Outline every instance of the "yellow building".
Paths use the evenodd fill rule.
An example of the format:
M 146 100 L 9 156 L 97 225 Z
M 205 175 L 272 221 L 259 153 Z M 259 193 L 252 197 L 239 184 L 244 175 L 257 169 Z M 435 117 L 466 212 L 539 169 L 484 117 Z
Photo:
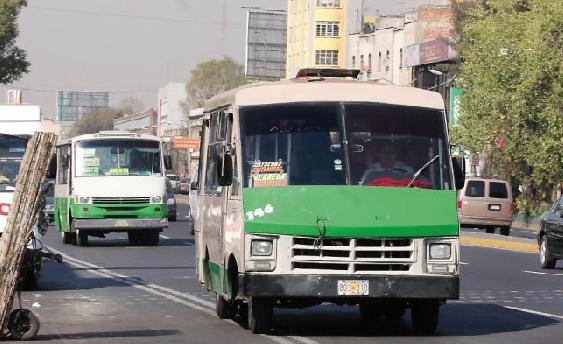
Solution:
M 347 5 L 347 0 L 288 0 L 287 21 L 287 51 L 286 76 L 290 78 L 295 76 L 300 69 L 311 67 L 344 68 L 346 64 L 345 48 Z

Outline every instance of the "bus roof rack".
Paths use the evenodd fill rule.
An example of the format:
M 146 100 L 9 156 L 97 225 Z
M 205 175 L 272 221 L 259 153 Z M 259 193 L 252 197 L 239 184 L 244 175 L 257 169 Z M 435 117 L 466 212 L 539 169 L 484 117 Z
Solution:
M 354 69 L 332 68 L 305 68 L 300 70 L 297 74 L 296 78 L 315 78 L 313 77 L 322 78 L 352 78 L 357 79 L 357 78 L 361 70 Z
M 103 137 L 122 136 L 133 137 L 137 137 L 140 136 L 136 133 L 125 131 L 101 131 L 96 134 L 96 137 Z

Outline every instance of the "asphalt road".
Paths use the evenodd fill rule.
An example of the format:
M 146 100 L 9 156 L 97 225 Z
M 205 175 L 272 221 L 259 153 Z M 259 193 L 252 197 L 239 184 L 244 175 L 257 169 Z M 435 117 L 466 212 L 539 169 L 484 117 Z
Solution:
M 357 307 L 325 305 L 301 310 L 275 310 L 276 331 L 270 335 L 254 335 L 235 322 L 220 320 L 214 315 L 214 297 L 202 289 L 195 279 L 194 242 L 187 230 L 188 222 L 178 221 L 162 234 L 159 247 L 129 247 L 125 235 L 114 234 L 104 240 L 91 238 L 89 247 L 78 247 L 62 244 L 57 231 L 51 228 L 44 241 L 51 248 L 65 253 L 65 263 L 45 263 L 39 292 L 22 292 L 22 306 L 32 308 L 39 318 L 42 326 L 36 341 L 54 343 L 279 343 L 404 343 L 556 343 L 563 341 L 563 266 L 560 262 L 556 270 L 546 271 L 539 268 L 537 254 L 525 253 L 489 248 L 463 246 L 462 251 L 462 299 L 443 306 L 439 330 L 435 336 L 420 338 L 412 333 L 408 311 L 403 321 L 395 324 L 382 322 L 377 325 L 362 324 Z

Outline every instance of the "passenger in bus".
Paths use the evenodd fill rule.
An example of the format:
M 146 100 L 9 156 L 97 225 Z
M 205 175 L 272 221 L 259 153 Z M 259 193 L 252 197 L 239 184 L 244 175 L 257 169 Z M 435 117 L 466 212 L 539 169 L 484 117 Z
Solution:
M 392 144 L 384 144 L 380 149 L 377 156 L 378 162 L 375 163 L 368 167 L 362 176 L 361 180 L 361 184 L 363 184 L 367 181 L 366 179 L 372 174 L 379 172 L 402 173 L 400 174 L 411 176 L 414 174 L 414 169 L 403 162 L 397 159 L 397 154 L 395 149 Z M 371 150 L 372 154 L 376 151 L 375 150 Z

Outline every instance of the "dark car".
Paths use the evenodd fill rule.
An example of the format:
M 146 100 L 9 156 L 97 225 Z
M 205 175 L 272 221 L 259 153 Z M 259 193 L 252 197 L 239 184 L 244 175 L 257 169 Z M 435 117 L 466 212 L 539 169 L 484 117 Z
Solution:
M 166 181 L 167 197 L 167 216 L 169 221 L 176 221 L 177 217 L 177 211 L 176 202 L 174 194 L 174 189 L 170 180 L 167 177 Z
M 179 185 L 179 192 L 182 194 L 189 194 L 190 182 L 190 180 L 185 178 L 184 178 L 180 180 Z
M 538 234 L 538 242 L 540 249 L 540 260 L 542 268 L 549 269 L 554 269 L 557 260 L 563 259 L 563 195 L 555 203 L 552 208 L 544 213 L 541 218 L 540 225 L 540 230 Z

